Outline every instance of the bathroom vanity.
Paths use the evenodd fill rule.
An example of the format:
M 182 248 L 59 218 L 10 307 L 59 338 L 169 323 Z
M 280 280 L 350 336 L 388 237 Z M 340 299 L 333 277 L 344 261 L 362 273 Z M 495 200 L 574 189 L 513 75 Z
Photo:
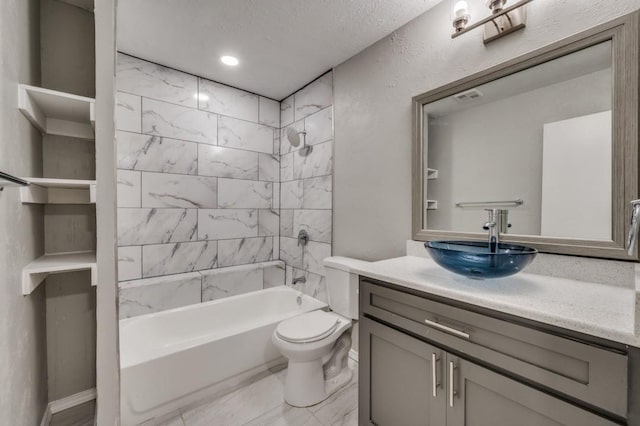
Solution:
M 428 242 L 432 250 L 466 245 L 448 269 L 463 273 L 462 263 L 471 264 L 467 276 L 489 276 L 469 254 L 503 241 L 541 252 L 638 262 L 640 252 L 633 242 L 638 232 L 628 219 L 629 203 L 640 197 L 638 160 L 638 33 L 640 15 L 635 12 L 413 98 L 413 240 Z M 545 266 L 544 275 L 525 273 L 497 280 L 474 280 L 443 271 L 431 259 L 407 256 L 355 267 L 353 272 L 360 275 L 360 363 L 359 422 L 363 425 L 447 425 L 640 425 L 640 286 L 628 262 L 618 266 L 630 273 L 625 280 L 616 280 L 617 272 L 598 280 L 600 284 L 556 277 L 562 268 L 578 268 L 579 260 Z M 497 262 L 488 262 L 486 269 L 495 274 Z M 511 261 L 512 272 L 523 269 Z M 584 272 L 580 279 L 595 279 Z M 640 210 L 632 209 L 635 221 Z
M 407 256 L 360 266 L 355 272 L 360 275 L 360 364 L 359 415 L 361 425 L 583 425 L 640 424 L 640 340 L 635 331 L 635 292 L 630 289 L 524 273 L 516 277 L 495 281 L 478 281 L 456 276 L 441 269 L 430 259 Z

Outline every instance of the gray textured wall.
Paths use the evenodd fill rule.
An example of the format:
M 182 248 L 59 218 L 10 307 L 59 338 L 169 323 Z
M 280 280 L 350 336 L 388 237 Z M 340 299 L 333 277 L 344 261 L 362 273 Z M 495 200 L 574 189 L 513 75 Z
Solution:
M 47 403 L 47 380 L 44 287 L 39 288 L 27 297 L 21 294 L 21 268 L 43 253 L 43 206 L 21 204 L 18 188 L 8 188 L 0 193 L 0 384 L 0 424 L 23 425 L 35 425 L 39 423 Z M 17 109 L 17 83 L 40 84 L 40 33 L 39 0 L 3 0 L 0 4 L 0 50 L 2 66 L 0 72 L 0 170 L 17 176 L 38 176 L 42 171 L 41 135 Z
M 43 284 L 46 294 L 48 385 L 50 401 L 56 400 L 95 387 L 96 330 L 95 315 L 95 288 L 91 288 L 89 270 L 49 276 Z M 86 10 L 55 0 L 41 0 L 41 66 L 43 87 L 89 97 L 95 97 L 94 15 Z M 44 210 L 44 231 L 45 253 L 95 250 L 96 244 L 95 205 L 45 205 Z M 60 136 L 45 135 L 43 139 L 43 176 L 55 178 L 95 180 L 95 142 Z
M 640 5 L 640 0 L 601 1 L 566 0 L 562 1 L 538 1 L 528 5 L 528 25 L 526 29 L 485 46 L 482 41 L 482 30 L 478 29 L 455 39 L 451 39 L 451 2 L 444 2 L 409 23 L 334 69 L 335 127 L 334 254 L 373 260 L 403 255 L 405 251 L 405 240 L 411 238 L 411 97 L 456 80 L 637 9 Z M 470 11 L 475 18 L 487 16 L 483 2 L 475 2 Z

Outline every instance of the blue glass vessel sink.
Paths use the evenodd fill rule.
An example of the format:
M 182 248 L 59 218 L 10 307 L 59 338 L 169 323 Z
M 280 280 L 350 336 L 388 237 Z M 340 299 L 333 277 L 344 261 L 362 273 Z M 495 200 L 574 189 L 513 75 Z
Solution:
M 434 261 L 442 267 L 457 274 L 476 279 L 486 279 L 506 277 L 518 273 L 528 266 L 537 255 L 537 249 L 507 243 L 491 244 L 487 242 L 473 241 L 432 241 L 424 244 L 427 250 Z

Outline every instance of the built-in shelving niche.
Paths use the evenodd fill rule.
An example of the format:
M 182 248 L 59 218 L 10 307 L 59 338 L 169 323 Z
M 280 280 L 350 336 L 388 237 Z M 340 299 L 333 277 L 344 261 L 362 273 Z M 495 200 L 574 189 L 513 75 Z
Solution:
M 34 291 L 42 281 L 44 281 L 49 274 L 70 272 L 86 270 L 91 270 L 91 286 L 97 285 L 97 274 L 96 253 L 92 251 L 90 252 L 79 252 L 48 254 L 42 256 L 25 266 L 22 271 L 22 291 L 23 295 L 27 295 Z
M 95 99 L 42 88 L 22 84 L 18 85 L 18 107 L 30 122 L 43 133 L 70 137 L 92 141 L 95 139 L 94 128 L 95 116 L 94 107 Z M 20 194 L 21 202 L 27 204 L 96 204 L 96 180 L 89 180 L 25 177 L 14 181 L 5 178 L 6 185 L 20 186 Z M 95 251 L 84 251 L 80 252 L 58 253 L 46 254 L 36 259 L 22 269 L 22 294 L 27 295 L 34 291 L 46 278 L 49 274 L 91 270 L 91 286 L 97 285 L 97 268 Z
M 18 87 L 18 107 L 31 123 L 43 132 L 48 134 L 66 136 L 90 140 L 95 140 L 94 126 L 95 120 L 95 99 L 42 88 L 21 84 Z
M 96 180 L 79 180 L 65 179 L 43 178 L 23 178 L 31 185 L 20 188 L 22 203 L 51 204 L 95 204 Z

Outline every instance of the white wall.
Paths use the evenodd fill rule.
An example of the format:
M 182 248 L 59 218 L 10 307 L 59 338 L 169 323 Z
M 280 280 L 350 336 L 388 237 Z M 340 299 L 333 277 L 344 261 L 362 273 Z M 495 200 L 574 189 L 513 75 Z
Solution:
M 541 214 L 541 225 L 542 235 L 564 238 L 577 238 L 599 240 L 611 240 L 612 164 L 612 150 L 611 137 L 612 133 L 611 110 L 598 113 L 580 116 L 575 118 L 545 124 L 544 129 Z
M 411 97 L 456 80 L 637 9 L 640 5 L 640 0 L 599 1 L 567 0 L 563 1 L 538 1 L 528 5 L 528 25 L 526 29 L 485 46 L 482 41 L 482 30 L 478 29 L 451 40 L 450 2 L 446 1 L 427 12 L 334 69 L 335 126 L 334 229 L 334 254 L 373 260 L 402 255 L 406 239 L 411 237 Z M 487 16 L 483 2 L 471 3 L 473 17 Z
M 23 296 L 21 290 L 21 268 L 42 253 L 43 211 L 41 206 L 20 204 L 19 189 L 9 187 L 0 193 L 0 385 L 0 425 L 35 425 L 39 423 L 47 403 L 47 377 L 44 290 L 42 286 L 28 296 Z M 17 109 L 17 83 L 40 84 L 40 28 L 39 5 L 38 0 L 3 0 L 0 4 L 0 53 L 2 66 L 0 72 L 0 170 L 18 176 L 38 176 L 42 171 L 41 135 Z

